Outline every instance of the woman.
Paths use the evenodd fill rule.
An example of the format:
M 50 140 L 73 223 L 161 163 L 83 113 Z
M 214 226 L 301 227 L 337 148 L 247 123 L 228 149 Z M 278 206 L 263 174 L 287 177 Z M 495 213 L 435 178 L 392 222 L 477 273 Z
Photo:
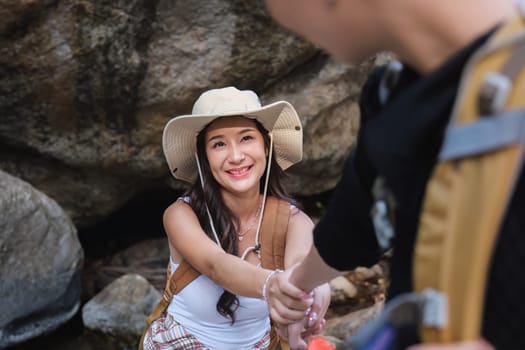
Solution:
M 302 159 L 302 130 L 299 118 L 291 105 L 282 101 L 262 107 L 255 93 L 228 87 L 206 91 L 195 102 L 191 115 L 178 116 L 167 123 L 163 136 L 163 148 L 169 167 L 175 178 L 193 183 L 186 194 L 166 209 L 163 219 L 169 242 L 171 271 L 175 270 L 183 259 L 202 274 L 172 298 L 166 311 L 148 329 L 144 339 L 144 349 L 267 349 L 270 342 L 270 319 L 265 297 L 267 282 L 279 272 L 261 268 L 260 239 L 260 228 L 265 209 L 266 195 L 290 202 L 284 259 L 285 269 L 301 260 L 312 244 L 312 220 L 294 205 L 281 183 L 284 170 Z M 324 323 L 323 317 L 330 300 L 330 289 L 326 284 L 316 288 L 313 297 L 307 297 L 313 305 L 308 316 L 307 333 L 318 332 Z

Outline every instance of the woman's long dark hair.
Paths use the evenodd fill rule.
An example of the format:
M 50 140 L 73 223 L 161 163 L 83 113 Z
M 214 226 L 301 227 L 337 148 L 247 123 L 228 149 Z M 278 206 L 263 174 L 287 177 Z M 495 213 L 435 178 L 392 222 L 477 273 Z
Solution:
M 212 174 L 206 154 L 205 147 L 205 135 L 209 127 L 209 123 L 197 136 L 197 152 L 202 172 L 203 180 L 206 187 L 206 191 L 203 190 L 199 179 L 191 186 L 187 194 L 190 198 L 190 205 L 195 212 L 203 229 L 210 238 L 215 241 L 208 216 L 206 210 L 206 203 L 208 207 L 214 222 L 216 231 L 222 247 L 226 252 L 234 255 L 238 255 L 237 243 L 237 236 L 235 227 L 239 227 L 239 220 L 223 202 L 220 190 L 220 186 L 215 179 Z M 274 156 L 271 160 L 270 177 L 268 183 L 268 192 L 267 194 L 287 201 L 296 204 L 295 201 L 285 190 L 282 183 L 286 175 L 275 160 Z M 235 312 L 240 304 L 237 296 L 225 290 L 219 299 L 216 308 L 220 315 L 231 318 L 232 325 L 235 321 Z M 263 136 L 265 147 L 268 150 L 270 146 L 270 138 L 266 129 L 256 120 L 254 120 L 257 128 Z M 260 182 L 260 193 L 263 192 L 266 173 L 266 168 Z

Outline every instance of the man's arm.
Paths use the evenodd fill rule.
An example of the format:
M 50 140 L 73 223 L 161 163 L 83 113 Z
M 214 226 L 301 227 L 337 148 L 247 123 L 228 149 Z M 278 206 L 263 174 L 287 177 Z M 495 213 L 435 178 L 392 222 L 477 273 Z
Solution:
M 312 246 L 309 252 L 305 257 L 300 264 L 296 265 L 289 277 L 289 282 L 301 289 L 305 291 L 310 291 L 319 285 L 330 281 L 334 278 L 344 273 L 341 271 L 337 270 L 326 264 L 319 254 L 315 246 Z

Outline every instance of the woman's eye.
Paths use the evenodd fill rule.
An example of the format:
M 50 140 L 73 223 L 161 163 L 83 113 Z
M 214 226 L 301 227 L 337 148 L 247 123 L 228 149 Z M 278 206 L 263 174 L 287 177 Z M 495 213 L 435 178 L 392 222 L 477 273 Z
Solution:
M 225 144 L 224 142 L 220 141 L 216 142 L 212 145 L 212 149 L 213 148 L 223 147 Z
M 246 136 L 243 136 L 241 140 L 243 141 L 247 141 L 253 139 L 253 136 L 249 135 L 244 135 Z

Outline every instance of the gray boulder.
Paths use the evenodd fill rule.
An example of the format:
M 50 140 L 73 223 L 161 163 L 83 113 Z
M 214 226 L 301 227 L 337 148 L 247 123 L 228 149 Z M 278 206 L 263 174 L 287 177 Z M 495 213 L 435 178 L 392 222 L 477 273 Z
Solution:
M 127 274 L 112 282 L 98 294 L 86 303 L 82 309 L 82 317 L 85 327 L 102 335 L 107 337 L 109 342 L 116 341 L 126 346 L 137 346 L 144 328 L 146 318 L 160 300 L 163 295 L 156 289 L 143 277 L 137 274 Z
M 51 332 L 70 319 L 78 310 L 80 303 L 80 275 L 83 262 L 83 251 L 78 240 L 76 229 L 69 218 L 56 202 L 26 183 L 0 170 L 0 349 Z

